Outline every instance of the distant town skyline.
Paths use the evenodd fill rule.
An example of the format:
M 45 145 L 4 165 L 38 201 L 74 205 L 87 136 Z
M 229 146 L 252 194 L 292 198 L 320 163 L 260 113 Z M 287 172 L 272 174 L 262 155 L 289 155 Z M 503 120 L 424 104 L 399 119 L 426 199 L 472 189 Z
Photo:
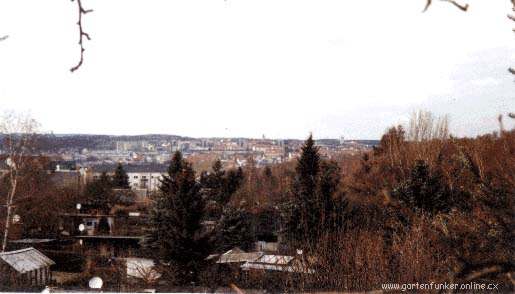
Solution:
M 305 139 L 311 131 L 316 138 L 378 139 L 389 126 L 407 123 L 411 112 L 421 109 L 428 110 L 437 115 L 449 115 L 451 133 L 457 136 L 474 136 L 498 130 L 497 115 L 515 110 L 515 84 L 507 69 L 515 59 L 512 24 L 505 16 L 512 9 L 508 1 L 474 1 L 466 14 L 447 3 L 436 3 L 425 13 L 421 13 L 426 1 L 363 1 L 309 0 L 147 1 L 137 0 L 83 1 L 84 6 L 95 10 L 83 18 L 84 27 L 93 40 L 85 42 L 85 58 L 83 66 L 73 74 L 68 71 L 79 59 L 76 5 L 67 1 L 1 1 L 0 6 L 0 36 L 9 35 L 0 45 L 0 110 L 30 111 L 45 132 L 83 134 L 129 135 L 155 133 L 197 137 L 259 137 Z M 505 119 L 505 128 L 513 128 L 515 120 Z
M 377 141 L 380 139 L 360 138 L 348 138 L 344 136 L 334 137 L 319 137 L 311 132 L 306 133 L 306 136 L 301 138 L 285 137 L 269 137 L 264 134 L 260 136 L 256 137 L 236 136 L 229 136 L 225 137 L 219 136 L 193 136 L 163 133 L 154 133 L 128 134 L 113 134 L 91 133 L 56 133 L 52 131 L 50 132 L 42 132 L 42 134 L 52 135 L 59 136 L 101 136 L 124 137 L 133 137 L 156 136 L 176 136 L 184 138 L 203 139 L 242 139 L 259 140 L 263 139 L 270 140 L 296 140 L 303 141 L 312 135 L 315 140 L 340 140 L 342 139 L 346 141 L 358 140 L 358 141 L 362 140 L 366 141 L 368 140 Z

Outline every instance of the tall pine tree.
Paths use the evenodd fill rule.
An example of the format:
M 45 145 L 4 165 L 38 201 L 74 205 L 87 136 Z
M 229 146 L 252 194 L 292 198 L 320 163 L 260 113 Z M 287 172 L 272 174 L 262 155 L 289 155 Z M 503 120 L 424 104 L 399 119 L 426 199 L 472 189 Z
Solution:
M 296 170 L 296 175 L 294 179 L 292 190 L 293 198 L 289 204 L 288 213 L 288 221 L 286 225 L 287 238 L 294 243 L 305 241 L 309 243 L 317 238 L 315 231 L 318 227 L 318 223 L 320 218 L 317 200 L 316 198 L 317 180 L 320 168 L 320 157 L 319 153 L 311 134 L 302 148 L 301 155 L 297 163 Z
M 343 210 L 345 209 L 346 203 L 343 195 L 335 197 L 340 179 L 340 170 L 336 163 L 322 161 L 319 153 L 311 134 L 302 148 L 300 157 L 297 163 L 295 176 L 292 187 L 292 197 L 284 209 L 285 215 L 285 220 L 283 229 L 287 239 L 292 245 L 297 245 L 304 244 L 308 247 L 313 247 L 320 236 L 324 233 L 335 231 L 342 225 Z
M 208 173 L 203 173 L 201 177 L 201 183 L 209 200 L 217 201 L 215 202 L 224 208 L 230 200 L 232 196 L 242 184 L 244 176 L 241 167 L 237 169 L 232 169 L 226 172 L 223 168 L 220 160 L 216 160 L 212 167 L 212 172 Z
M 160 194 L 156 199 L 151 214 L 148 232 L 144 245 L 159 262 L 165 265 L 170 265 L 175 274 L 176 283 L 185 284 L 196 281 L 197 277 L 207 253 L 206 237 L 201 234 L 202 227 L 201 222 L 204 211 L 204 201 L 200 192 L 200 185 L 196 182 L 195 173 L 190 164 L 183 159 L 181 153 L 177 151 L 174 155 L 167 174 L 163 178 L 160 188 Z
M 119 163 L 115 171 L 112 182 L 114 188 L 123 189 L 130 189 L 129 181 L 128 180 L 129 178 L 121 163 Z

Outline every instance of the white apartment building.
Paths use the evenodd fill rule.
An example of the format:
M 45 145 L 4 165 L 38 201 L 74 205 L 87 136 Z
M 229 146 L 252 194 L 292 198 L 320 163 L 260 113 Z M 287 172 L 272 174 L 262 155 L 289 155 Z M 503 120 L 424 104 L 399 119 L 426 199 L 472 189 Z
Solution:
M 128 178 L 129 184 L 132 190 L 145 190 L 146 192 L 150 192 L 157 191 L 160 185 L 160 181 L 164 173 L 166 173 L 166 166 L 140 165 L 123 165 L 124 168 L 127 174 Z M 113 176 L 116 166 L 106 166 L 102 167 L 93 168 L 96 170 L 92 175 L 93 175 L 92 179 L 94 180 L 99 178 L 101 174 L 100 170 L 104 170 L 108 171 L 108 176 Z
M 128 172 L 127 174 L 129 178 L 129 183 L 132 189 L 145 189 L 150 192 L 151 191 L 155 191 L 159 189 L 160 181 L 162 178 L 162 172 L 145 172 Z

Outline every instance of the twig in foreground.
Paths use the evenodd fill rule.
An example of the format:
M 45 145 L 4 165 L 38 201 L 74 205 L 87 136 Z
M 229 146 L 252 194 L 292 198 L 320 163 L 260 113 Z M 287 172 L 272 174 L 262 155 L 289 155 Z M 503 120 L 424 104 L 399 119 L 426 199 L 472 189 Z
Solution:
M 82 16 L 93 11 L 92 9 L 84 9 L 82 5 L 81 0 L 70 0 L 73 1 L 71 2 L 76 1 L 78 8 L 79 15 L 78 16 L 78 20 L 77 24 L 79 28 L 79 35 L 80 55 L 80 59 L 77 65 L 71 68 L 70 71 L 73 72 L 77 70 L 83 63 L 84 57 L 84 53 L 85 49 L 83 44 L 83 40 L 84 36 L 87 40 L 91 40 L 91 39 L 88 33 L 87 33 L 83 30 L 82 21 Z

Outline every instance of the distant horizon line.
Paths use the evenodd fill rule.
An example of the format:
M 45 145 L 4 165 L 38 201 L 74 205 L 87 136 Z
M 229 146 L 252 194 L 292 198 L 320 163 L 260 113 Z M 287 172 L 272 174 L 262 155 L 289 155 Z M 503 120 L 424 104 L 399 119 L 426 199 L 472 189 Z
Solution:
M 45 133 L 38 133 L 42 135 L 67 136 L 99 136 L 122 137 L 132 137 L 155 136 L 172 136 L 184 138 L 199 139 L 242 139 L 263 140 L 263 138 L 256 137 L 234 136 L 201 136 L 197 137 L 193 136 L 172 134 L 160 133 L 132 134 L 134 135 L 122 134 L 110 134 L 88 133 L 62 133 L 49 132 Z M 307 139 L 309 135 L 304 138 L 274 138 L 265 136 L 264 140 L 298 140 L 303 141 Z M 379 141 L 381 138 L 371 139 L 365 139 L 347 138 L 346 139 L 344 135 L 344 141 Z M 340 138 L 330 137 L 316 138 L 315 136 L 314 140 L 340 140 Z

